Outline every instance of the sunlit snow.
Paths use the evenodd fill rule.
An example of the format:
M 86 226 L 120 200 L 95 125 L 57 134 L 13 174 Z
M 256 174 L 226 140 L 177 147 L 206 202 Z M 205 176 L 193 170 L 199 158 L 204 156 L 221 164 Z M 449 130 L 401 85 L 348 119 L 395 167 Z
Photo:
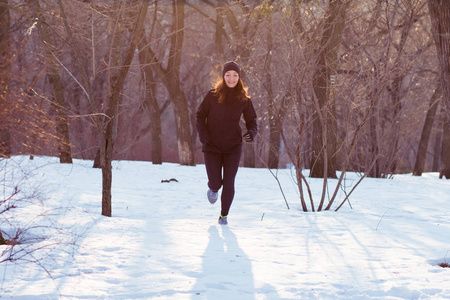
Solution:
M 34 170 L 22 184 L 28 188 L 35 186 L 41 191 L 42 202 L 24 204 L 16 209 L 13 222 L 2 221 L 0 227 L 6 234 L 14 232 L 16 226 L 29 226 L 25 234 L 35 238 L 34 242 L 17 246 L 36 250 L 24 259 L 40 262 L 5 262 L 0 265 L 0 293 L 3 299 L 214 299 L 222 300 L 257 299 L 450 299 L 450 269 L 439 267 L 439 263 L 450 261 L 450 180 L 438 180 L 438 173 L 427 173 L 417 178 L 409 174 L 397 175 L 392 179 L 364 179 L 349 199 L 351 206 L 347 203 L 337 212 L 302 213 L 298 191 L 291 169 L 279 169 L 278 176 L 289 205 L 288 210 L 275 178 L 267 169 L 240 168 L 236 180 L 236 193 L 226 227 L 217 224 L 221 201 L 212 206 L 206 198 L 207 180 L 204 165 L 193 167 L 172 164 L 154 165 L 150 162 L 117 161 L 113 163 L 113 218 L 101 217 L 101 170 L 92 168 L 92 161 L 75 160 L 73 165 L 61 165 L 56 158 L 38 157 L 31 161 L 24 157 L 13 157 L 6 169 Z M 334 207 L 339 204 L 360 177 L 349 172 Z M 307 178 L 317 203 L 320 198 L 323 180 Z M 328 184 L 332 190 L 337 181 L 331 179 Z M 178 182 L 160 182 L 175 177 Z M 2 252 L 8 246 L 0 246 Z

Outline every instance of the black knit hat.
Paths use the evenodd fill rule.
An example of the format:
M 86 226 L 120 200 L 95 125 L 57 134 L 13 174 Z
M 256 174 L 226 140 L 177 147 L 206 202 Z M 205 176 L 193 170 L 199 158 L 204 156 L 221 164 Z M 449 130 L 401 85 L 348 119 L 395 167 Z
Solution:
M 225 63 L 223 69 L 222 76 L 224 76 L 227 71 L 233 70 L 237 72 L 240 77 L 240 69 L 239 65 L 235 62 L 234 61 L 230 61 L 230 62 Z

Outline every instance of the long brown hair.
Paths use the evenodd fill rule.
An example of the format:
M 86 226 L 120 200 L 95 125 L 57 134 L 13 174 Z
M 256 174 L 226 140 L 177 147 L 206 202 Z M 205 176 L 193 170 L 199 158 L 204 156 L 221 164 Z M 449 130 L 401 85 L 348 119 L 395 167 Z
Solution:
M 218 103 L 223 103 L 225 99 L 227 93 L 229 89 L 226 85 L 223 78 L 217 82 L 214 86 L 213 92 L 218 95 Z M 244 84 L 241 78 L 239 78 L 239 80 L 235 88 L 238 92 L 238 96 L 239 100 L 243 102 L 247 100 L 249 97 L 247 92 L 248 88 L 244 86 Z

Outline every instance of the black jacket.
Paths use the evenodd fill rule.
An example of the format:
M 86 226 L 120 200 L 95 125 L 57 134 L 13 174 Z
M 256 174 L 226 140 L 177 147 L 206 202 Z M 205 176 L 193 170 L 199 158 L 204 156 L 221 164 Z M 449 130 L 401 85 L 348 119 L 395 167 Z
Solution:
M 218 96 L 213 91 L 209 91 L 197 111 L 196 116 L 196 125 L 202 145 L 202 151 L 205 152 L 231 153 L 241 151 L 242 143 L 242 135 L 241 128 L 239 123 L 242 115 L 243 115 L 247 131 L 255 138 L 257 131 L 257 118 L 255 110 L 251 101 L 249 98 L 244 101 L 238 100 L 234 92 L 230 89 L 222 104 L 218 103 Z

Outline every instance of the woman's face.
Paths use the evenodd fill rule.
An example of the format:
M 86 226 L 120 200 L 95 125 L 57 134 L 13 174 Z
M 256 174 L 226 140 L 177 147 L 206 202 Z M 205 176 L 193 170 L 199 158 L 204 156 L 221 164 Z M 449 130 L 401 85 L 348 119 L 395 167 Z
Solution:
M 226 84 L 229 88 L 234 88 L 237 84 L 239 80 L 239 75 L 236 71 L 232 70 L 228 70 L 224 75 L 224 80 Z

